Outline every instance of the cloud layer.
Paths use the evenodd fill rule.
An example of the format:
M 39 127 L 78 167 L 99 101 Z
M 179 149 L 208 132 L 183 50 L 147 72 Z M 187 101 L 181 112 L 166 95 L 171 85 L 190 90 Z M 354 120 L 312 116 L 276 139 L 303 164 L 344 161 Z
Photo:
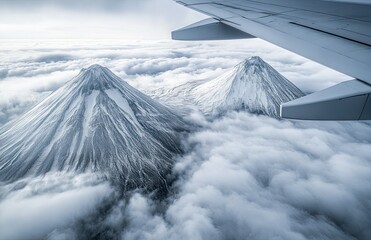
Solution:
M 371 222 L 371 163 L 369 155 L 371 128 L 369 123 L 294 122 L 253 115 L 243 112 L 232 112 L 221 118 L 209 121 L 195 109 L 188 114 L 187 119 L 200 125 L 199 129 L 188 136 L 184 143 L 186 154 L 178 159 L 173 171 L 176 180 L 167 197 L 159 198 L 155 195 L 138 191 L 124 194 L 100 177 L 88 174 L 82 175 L 49 175 L 44 178 L 21 181 L 12 185 L 0 186 L 0 232 L 18 240 L 27 236 L 51 239 L 88 239 L 94 237 L 104 239 L 316 239 L 369 239 Z M 4 123 L 24 112 L 31 104 L 62 85 L 82 68 L 97 63 L 108 67 L 132 85 L 149 94 L 161 88 L 171 87 L 189 81 L 214 78 L 244 59 L 254 55 L 259 55 L 304 91 L 309 92 L 327 87 L 349 78 L 340 74 L 259 40 L 246 41 L 189 43 L 165 42 L 145 43 L 86 42 L 82 44 L 53 42 L 45 43 L 28 43 L 14 49 L 12 43 L 3 43 L 1 66 L 3 73 L 0 82 L 0 118 Z
M 371 181 L 371 163 L 369 159 L 369 145 L 371 141 L 371 127 L 363 123 L 338 124 L 330 123 L 295 123 L 235 112 L 213 122 L 209 122 L 198 132 L 191 135 L 187 141 L 188 154 L 178 160 L 173 172 L 178 178 L 167 198 L 159 199 L 147 194 L 136 192 L 123 195 L 104 181 L 90 175 L 80 176 L 72 176 L 63 180 L 53 176 L 16 184 L 0 203 L 0 220 L 3 232 L 17 239 L 27 236 L 43 237 L 47 235 L 49 239 L 87 239 L 98 234 L 101 238 L 138 239 L 246 239 L 331 239 L 367 239 L 370 234 L 371 214 L 371 192 L 369 188 Z M 13 222 L 24 221 L 24 227 L 15 229 Z
M 156 89 L 174 86 L 189 81 L 214 78 L 245 59 L 254 55 L 259 55 L 305 92 L 313 92 L 330 86 L 350 78 L 341 74 L 305 59 L 261 40 L 252 40 L 217 42 L 205 42 L 197 43 L 164 41 L 152 42 L 86 41 L 61 40 L 47 41 L 10 41 L 2 40 L 0 44 L 0 125 L 16 117 L 51 92 L 57 89 L 74 76 L 83 68 L 95 64 L 100 64 L 107 67 L 138 89 L 150 94 Z
M 95 175 L 84 175 L 74 176 L 67 174 L 58 174 L 54 175 L 49 175 L 43 178 L 27 179 L 13 184 L 0 187 L 1 194 L 0 211 L 0 226 L 1 238 L 6 239 L 39 239 L 53 232 L 56 227 L 73 224 L 76 219 L 87 215 L 112 194 L 112 190 L 109 184 Z

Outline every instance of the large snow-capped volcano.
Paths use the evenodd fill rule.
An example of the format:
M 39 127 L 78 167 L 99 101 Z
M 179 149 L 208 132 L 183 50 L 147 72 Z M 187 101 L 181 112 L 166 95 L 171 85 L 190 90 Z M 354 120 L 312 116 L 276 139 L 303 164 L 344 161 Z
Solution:
M 0 131 L 0 180 L 5 181 L 18 179 L 27 176 L 41 175 L 51 171 L 98 171 L 108 174 L 115 179 L 121 180 L 129 188 L 140 186 L 155 186 L 163 182 L 163 177 L 172 165 L 172 156 L 180 151 L 178 132 L 182 131 L 184 125 L 181 119 L 169 109 L 133 88 L 106 68 L 97 65 L 93 65 L 87 69 L 83 69 L 80 74 L 21 117 L 3 127 Z
M 259 57 L 252 57 L 239 64 L 234 68 L 218 78 L 201 84 L 192 89 L 191 96 L 204 113 L 213 115 L 222 113 L 231 110 L 246 110 L 253 113 L 263 114 L 274 117 L 279 117 L 280 104 L 293 100 L 304 95 L 297 87 L 284 77 L 268 64 Z
M 191 82 L 169 89 L 160 89 L 153 92 L 153 96 L 170 105 L 177 106 L 191 104 L 196 106 L 205 114 L 211 116 L 220 115 L 228 111 L 235 110 L 246 110 L 253 113 L 263 114 L 273 117 L 279 117 L 279 112 L 280 104 L 305 95 L 298 88 L 259 57 L 252 57 L 244 61 L 216 79 L 208 80 L 200 80 Z

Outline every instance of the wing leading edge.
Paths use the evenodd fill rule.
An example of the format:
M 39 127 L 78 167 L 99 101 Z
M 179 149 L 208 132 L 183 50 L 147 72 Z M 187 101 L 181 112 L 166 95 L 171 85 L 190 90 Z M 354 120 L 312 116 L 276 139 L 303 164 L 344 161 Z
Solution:
M 371 90 L 371 3 L 361 3 L 318 0 L 234 0 L 184 0 L 176 2 L 212 17 L 210 21 L 221 26 L 229 26 L 229 32 L 232 28 L 248 34 L 244 36 L 225 32 L 219 35 L 214 33 L 212 40 L 258 37 L 268 41 L 341 72 L 356 78 L 354 83 L 332 87 L 330 91 L 325 90 L 320 94 L 316 93 L 312 95 L 305 97 L 305 101 L 298 101 L 281 105 L 281 111 L 282 117 L 297 119 L 336 120 L 371 120 L 371 116 L 366 112 L 371 111 L 369 101 Z M 173 33 L 173 39 L 186 40 L 202 40 L 197 33 L 192 31 L 192 24 L 186 31 L 180 30 Z M 362 95 L 369 96 L 363 101 L 350 101 L 349 104 L 344 104 L 344 98 L 357 97 L 360 93 L 352 90 L 353 86 L 362 87 Z M 208 25 L 201 23 L 203 33 L 213 32 Z M 359 114 L 353 114 L 352 111 L 355 107 L 363 111 Z M 323 114 L 331 107 L 332 114 Z M 342 114 L 335 114 L 334 109 L 344 112 Z M 177 33 L 184 34 L 181 39 Z M 327 98 L 319 98 L 325 94 Z

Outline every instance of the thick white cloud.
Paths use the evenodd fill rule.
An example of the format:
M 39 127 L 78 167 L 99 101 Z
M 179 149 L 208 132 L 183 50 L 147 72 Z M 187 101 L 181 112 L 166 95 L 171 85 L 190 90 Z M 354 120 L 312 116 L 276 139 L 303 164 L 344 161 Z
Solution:
M 190 137 L 190 145 L 196 146 L 186 161 L 178 163 L 177 168 L 185 178 L 180 185 L 182 189 L 180 196 L 170 208 L 168 213 L 171 217 L 186 216 L 182 223 L 193 222 L 198 217 L 207 219 L 212 222 L 216 233 L 220 234 L 220 239 L 240 239 L 250 235 L 252 239 L 269 239 L 275 237 L 279 239 L 349 239 L 352 235 L 365 240 L 371 234 L 369 228 L 371 221 L 369 203 L 371 192 L 368 188 L 371 178 L 371 163 L 368 156 L 370 137 L 364 134 L 349 136 L 346 129 L 350 128 L 371 133 L 370 126 L 360 123 L 342 125 L 334 123 L 324 124 L 309 123 L 299 124 L 254 116 L 244 113 L 233 113 L 224 118 L 209 124 L 208 128 Z M 202 236 L 203 227 L 196 223 L 192 233 L 198 232 Z
M 293 239 L 366 239 L 370 236 L 371 214 L 370 202 L 371 164 L 369 157 L 369 144 L 371 140 L 371 127 L 363 123 L 340 124 L 336 123 L 295 123 L 242 113 L 233 112 L 222 118 L 208 123 L 198 132 L 191 135 L 187 141 L 188 153 L 177 161 L 173 171 L 178 177 L 168 197 L 160 200 L 150 195 L 134 193 L 125 198 L 117 198 L 107 211 L 93 214 L 88 220 L 82 220 L 84 228 L 69 226 L 55 230 L 61 234 L 79 235 L 98 228 L 103 237 L 120 236 L 124 239 Z
M 78 176 L 74 176 L 70 174 L 56 174 L 54 175 L 48 175 L 43 178 L 29 179 L 17 182 L 10 185 L 1 186 L 0 217 L 0 230 L 2 239 L 39 239 L 54 231 L 55 228 L 73 224 L 76 220 L 89 214 L 112 193 L 112 189 L 109 184 L 95 175 L 91 175 L 87 174 Z

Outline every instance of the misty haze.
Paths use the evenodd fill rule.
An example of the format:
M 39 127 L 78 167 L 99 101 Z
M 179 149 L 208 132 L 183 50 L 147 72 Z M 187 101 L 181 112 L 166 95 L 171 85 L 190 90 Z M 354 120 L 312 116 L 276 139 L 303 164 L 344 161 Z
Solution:
M 282 105 L 356 78 L 346 71 L 337 71 L 258 38 L 214 41 L 176 41 L 170 39 L 171 32 L 206 17 L 170 0 L 118 1 L 50 1 L 0 0 L 0 240 L 33 239 L 63 240 L 78 239 L 203 239 L 262 239 L 321 239 L 368 240 L 371 235 L 371 121 L 308 121 L 281 118 Z M 208 29 L 196 34 L 213 33 Z

